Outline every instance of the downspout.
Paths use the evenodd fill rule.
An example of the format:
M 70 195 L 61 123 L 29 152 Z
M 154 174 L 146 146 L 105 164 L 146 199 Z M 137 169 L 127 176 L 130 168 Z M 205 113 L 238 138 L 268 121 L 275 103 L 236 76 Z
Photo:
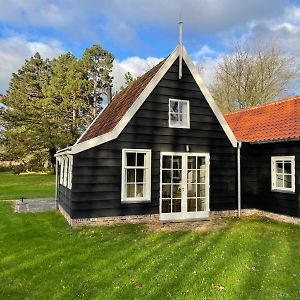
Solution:
M 237 174 L 238 196 L 238 216 L 240 219 L 241 215 L 241 169 L 240 154 L 240 150 L 242 146 L 242 142 L 238 142 L 237 149 Z

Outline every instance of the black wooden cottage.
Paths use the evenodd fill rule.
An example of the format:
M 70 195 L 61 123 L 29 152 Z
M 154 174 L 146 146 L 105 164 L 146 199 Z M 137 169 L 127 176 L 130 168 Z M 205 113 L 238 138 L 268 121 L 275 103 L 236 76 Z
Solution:
M 273 209 L 271 198 L 265 207 L 257 197 L 259 183 L 255 183 L 255 173 L 260 172 L 251 161 L 256 158 L 256 151 L 261 151 L 258 145 L 247 144 L 242 155 L 242 163 L 246 162 L 247 168 L 242 171 L 242 186 L 246 187 L 248 178 L 252 178 L 253 191 L 249 194 L 246 188 L 241 190 L 240 170 L 241 163 L 240 156 L 241 146 L 210 94 L 183 46 L 179 44 L 172 54 L 114 97 L 111 102 L 95 119 L 75 144 L 57 153 L 57 200 L 59 208 L 71 225 L 98 224 L 133 221 L 142 222 L 157 219 L 162 221 L 189 220 L 208 218 L 211 211 L 237 210 L 241 208 L 241 194 L 245 199 L 244 205 L 299 216 L 299 198 L 296 187 L 293 198 L 297 200 L 298 209 L 291 210 Z M 270 170 L 271 157 L 268 164 L 261 166 Z M 266 158 L 275 152 L 271 151 L 265 154 Z

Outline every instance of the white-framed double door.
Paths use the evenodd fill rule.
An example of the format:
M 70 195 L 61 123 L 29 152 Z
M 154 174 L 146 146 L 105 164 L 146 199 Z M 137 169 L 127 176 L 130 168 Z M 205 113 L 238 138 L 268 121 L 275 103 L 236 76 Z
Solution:
M 209 215 L 209 160 L 210 158 L 209 153 L 193 153 L 171 152 L 161 152 L 160 171 L 160 220 L 173 220 L 196 219 L 207 218 Z

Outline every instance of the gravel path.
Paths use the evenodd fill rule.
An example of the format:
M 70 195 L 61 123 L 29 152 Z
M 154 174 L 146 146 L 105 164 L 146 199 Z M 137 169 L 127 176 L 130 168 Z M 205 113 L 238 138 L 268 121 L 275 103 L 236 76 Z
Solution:
M 26 212 L 40 212 L 51 211 L 56 210 L 56 203 L 54 198 L 42 198 L 40 199 L 24 199 L 23 202 L 20 200 L 15 201 L 14 211 L 19 213 Z

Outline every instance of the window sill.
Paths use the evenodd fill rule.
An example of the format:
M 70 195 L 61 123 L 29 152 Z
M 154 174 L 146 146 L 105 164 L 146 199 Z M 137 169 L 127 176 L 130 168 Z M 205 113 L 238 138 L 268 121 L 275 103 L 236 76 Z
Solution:
M 289 190 L 274 189 L 272 189 L 271 192 L 284 193 L 291 194 L 295 194 L 295 191 Z
M 151 203 L 151 200 L 121 200 L 121 204 L 130 204 L 145 203 Z
M 184 129 L 190 129 L 190 126 L 175 126 L 169 125 L 169 128 L 173 128 Z

